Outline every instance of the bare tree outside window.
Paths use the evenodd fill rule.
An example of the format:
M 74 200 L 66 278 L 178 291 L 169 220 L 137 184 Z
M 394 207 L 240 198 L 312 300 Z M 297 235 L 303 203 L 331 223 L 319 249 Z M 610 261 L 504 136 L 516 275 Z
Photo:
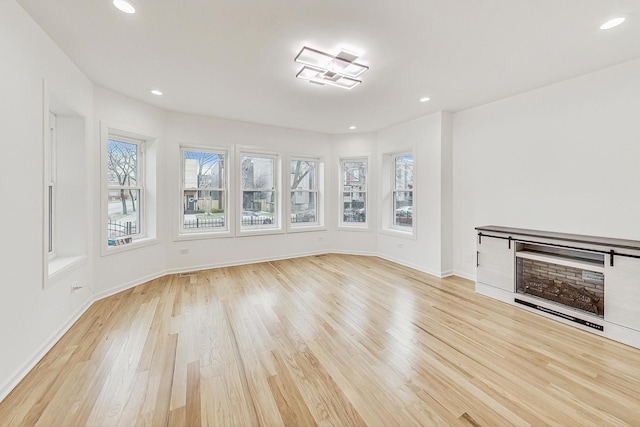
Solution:
M 108 190 L 108 236 L 110 245 L 113 238 L 141 234 L 140 212 L 143 187 L 140 179 L 141 169 L 141 163 L 142 141 L 127 140 L 109 136 L 107 143 L 107 168 Z
M 292 160 L 290 164 L 291 187 L 290 185 L 291 195 L 290 201 L 291 205 L 291 220 L 292 224 L 296 224 L 301 223 L 306 224 L 318 222 L 318 193 L 317 172 L 318 162 L 315 160 Z
M 120 197 L 122 205 L 122 212 L 125 216 L 128 212 L 127 199 L 125 196 L 126 187 L 136 186 L 137 182 L 137 173 L 138 145 L 114 140 L 108 140 L 108 172 L 109 184 L 120 186 Z M 134 212 L 136 209 L 135 201 L 130 189 L 129 191 L 131 205 Z

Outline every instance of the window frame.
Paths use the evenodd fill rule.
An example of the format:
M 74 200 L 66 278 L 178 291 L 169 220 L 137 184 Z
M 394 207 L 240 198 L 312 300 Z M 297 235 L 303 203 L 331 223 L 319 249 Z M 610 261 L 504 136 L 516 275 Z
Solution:
M 343 157 L 339 158 L 339 165 L 338 192 L 339 196 L 338 205 L 339 209 L 338 216 L 338 228 L 348 230 L 355 230 L 366 231 L 370 229 L 370 211 L 369 207 L 370 197 L 370 166 L 371 164 L 369 156 L 358 156 L 354 157 Z M 347 163 L 355 163 L 357 162 L 364 163 L 365 181 L 364 188 L 357 191 L 350 191 L 347 193 L 364 193 L 364 210 L 365 214 L 364 221 L 345 221 L 345 206 L 344 208 L 345 192 L 345 165 Z
M 121 135 L 116 133 L 110 132 L 108 136 L 107 144 L 111 141 L 134 145 L 136 146 L 136 166 L 135 171 L 136 181 L 136 185 L 121 185 L 123 184 L 114 185 L 110 183 L 107 176 L 107 198 L 109 197 L 109 193 L 113 191 L 137 191 L 139 195 L 138 199 L 136 232 L 128 234 L 122 237 L 130 237 L 136 240 L 146 237 L 146 227 L 144 213 L 146 208 L 145 197 L 144 173 L 145 149 L 144 140 Z M 108 146 L 107 148 L 107 160 L 108 158 Z M 107 217 L 109 215 L 107 210 Z
M 179 146 L 179 162 L 180 160 L 179 175 L 178 212 L 178 225 L 177 240 L 187 240 L 218 237 L 230 237 L 232 233 L 234 221 L 234 215 L 231 208 L 232 192 L 230 189 L 230 165 L 232 165 L 232 159 L 228 148 L 183 144 Z M 185 152 L 195 152 L 215 154 L 223 156 L 224 161 L 223 182 L 223 188 L 213 187 L 195 191 L 222 191 L 224 198 L 224 225 L 219 228 L 207 228 L 202 231 L 187 229 L 184 226 L 184 192 L 187 190 L 185 186 Z
M 390 218 L 391 220 L 389 225 L 392 230 L 413 235 L 416 226 L 415 221 L 415 156 L 413 152 L 409 151 L 405 152 L 395 153 L 390 155 L 390 175 L 391 181 L 390 185 L 391 207 Z M 411 205 L 412 209 L 411 222 L 411 226 L 401 225 L 396 223 L 396 193 L 411 193 Z M 396 162 L 398 158 L 406 157 L 411 155 L 412 161 L 412 184 L 411 188 L 404 187 L 402 188 L 396 188 L 397 184 L 397 175 Z
M 324 163 L 321 157 L 317 157 L 292 155 L 288 157 L 287 180 L 288 185 L 287 192 L 287 212 L 286 212 L 288 228 L 288 232 L 301 232 L 306 231 L 321 230 L 325 229 L 324 224 L 324 193 L 323 195 Z M 293 222 L 292 217 L 293 193 L 304 193 L 315 194 L 316 208 L 316 220 L 312 222 Z M 291 167 L 293 163 L 298 161 L 309 162 L 315 162 L 315 176 L 314 189 L 300 190 L 291 188 L 292 181 Z
M 57 143 L 56 114 L 50 111 L 48 113 L 48 138 L 45 138 L 45 148 L 44 152 L 45 158 L 44 165 L 45 187 L 44 191 L 45 199 L 45 250 L 49 262 L 57 257 L 56 248 L 56 199 L 57 163 Z
M 236 203 L 235 222 L 235 232 L 236 236 L 266 235 L 269 234 L 280 234 L 284 233 L 283 224 L 283 215 L 285 211 L 283 208 L 282 183 L 282 158 L 280 154 L 276 152 L 266 151 L 249 147 L 242 147 L 238 146 L 236 155 L 237 159 L 235 163 L 237 165 L 236 178 L 237 185 L 235 193 L 237 199 Z M 262 227 L 246 226 L 242 224 L 243 220 L 243 211 L 245 211 L 243 204 L 244 198 L 244 192 L 273 192 L 274 221 L 266 227 Z M 244 188 L 242 179 L 243 169 L 243 159 L 247 157 L 273 159 L 273 189 L 265 187 L 259 188 Z
M 154 146 L 156 139 L 148 133 L 124 130 L 128 127 L 112 125 L 102 121 L 100 125 L 101 173 L 101 239 L 100 243 L 101 257 L 160 243 L 155 234 L 155 218 L 150 215 L 155 215 L 155 207 L 148 204 L 149 200 L 147 192 L 156 190 L 155 159 L 149 156 L 155 156 L 156 150 Z M 131 243 L 115 246 L 108 246 L 108 196 L 109 192 L 108 177 L 108 142 L 111 137 L 126 138 L 128 142 L 135 140 L 143 142 L 144 150 L 141 159 L 138 159 L 138 182 L 143 187 L 140 196 L 141 201 L 139 214 L 140 222 L 140 230 L 145 232 L 137 234 Z
M 414 240 L 417 240 L 417 210 L 418 194 L 415 185 L 417 181 L 418 174 L 415 149 L 405 145 L 390 152 L 386 152 L 382 154 L 380 190 L 382 208 L 380 212 L 380 233 L 396 237 Z M 394 225 L 395 215 L 394 193 L 395 187 L 395 158 L 411 154 L 413 158 L 413 186 L 412 190 L 413 195 L 412 204 L 414 211 L 412 215 L 412 227 L 400 226 Z M 403 191 L 401 188 L 397 191 Z

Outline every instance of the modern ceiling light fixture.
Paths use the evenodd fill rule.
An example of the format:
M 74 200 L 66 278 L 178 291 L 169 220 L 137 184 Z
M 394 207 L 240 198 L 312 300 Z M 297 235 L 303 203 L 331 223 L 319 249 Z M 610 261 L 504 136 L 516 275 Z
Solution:
M 428 97 L 423 97 L 418 100 L 422 103 L 428 102 L 431 99 Z
M 163 92 L 159 90 L 155 89 L 154 89 L 150 91 L 151 93 L 152 94 L 158 96 L 162 96 L 163 94 Z
M 129 2 L 125 0 L 113 0 L 113 2 L 114 6 L 124 13 L 131 14 L 135 13 L 135 9 L 133 5 Z
M 304 46 L 293 61 L 303 64 L 303 68 L 299 71 L 296 77 L 318 84 L 339 87 L 346 89 L 351 89 L 363 82 L 357 78 L 370 68 L 367 66 L 354 61 L 358 58 L 355 54 L 342 50 L 335 56 L 321 51 Z
M 323 85 L 328 85 L 347 89 L 351 89 L 362 83 L 362 81 L 341 75 L 332 71 L 309 67 L 310 66 L 304 66 L 298 73 L 296 77 L 306 80 L 312 83 Z
M 618 18 L 614 18 L 607 21 L 599 27 L 602 30 L 607 30 L 618 26 L 624 22 L 625 21 L 625 17 L 616 17 Z

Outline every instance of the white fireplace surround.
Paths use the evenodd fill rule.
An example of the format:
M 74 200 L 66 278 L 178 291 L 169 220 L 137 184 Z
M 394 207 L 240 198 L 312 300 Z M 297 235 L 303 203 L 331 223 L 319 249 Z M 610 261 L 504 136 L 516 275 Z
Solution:
M 561 322 L 640 349 L 640 286 L 637 280 L 640 275 L 640 241 L 629 240 L 493 226 L 477 226 L 477 269 L 476 292 L 497 299 Z M 517 259 L 531 259 L 592 272 L 604 275 L 604 314 L 599 316 L 564 304 L 517 291 Z

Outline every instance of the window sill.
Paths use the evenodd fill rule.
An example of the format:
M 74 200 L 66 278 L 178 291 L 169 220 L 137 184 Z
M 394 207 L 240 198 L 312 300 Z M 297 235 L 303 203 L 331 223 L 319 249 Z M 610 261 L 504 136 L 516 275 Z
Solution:
M 206 239 L 227 238 L 233 237 L 233 233 L 227 230 L 225 231 L 211 232 L 189 233 L 181 233 L 174 237 L 174 241 L 181 241 L 202 240 Z
M 274 228 L 272 229 L 257 229 L 241 230 L 237 232 L 237 237 L 252 236 L 267 235 L 271 235 L 284 234 L 284 230 L 280 228 Z
M 118 246 L 103 246 L 101 256 L 107 256 L 119 253 L 150 246 L 155 245 L 161 243 L 158 239 L 154 237 L 149 237 L 135 240 L 131 243 Z
M 341 231 L 348 231 L 365 232 L 370 231 L 370 228 L 368 223 L 357 223 L 353 225 L 349 224 L 342 223 L 338 225 L 338 230 Z
M 56 257 L 48 261 L 48 278 L 51 279 L 58 275 L 75 267 L 83 263 L 87 258 L 87 256 L 83 255 L 82 256 L 66 257 Z
M 288 232 L 289 233 L 310 232 L 319 231 L 326 231 L 327 229 L 324 225 L 312 224 L 314 225 L 301 226 L 303 225 L 293 226 L 289 226 L 291 227 L 287 230 Z
M 412 240 L 416 240 L 415 229 L 411 228 L 407 230 L 400 229 L 394 228 L 383 228 L 381 231 L 382 234 L 390 235 L 392 236 L 410 239 Z

